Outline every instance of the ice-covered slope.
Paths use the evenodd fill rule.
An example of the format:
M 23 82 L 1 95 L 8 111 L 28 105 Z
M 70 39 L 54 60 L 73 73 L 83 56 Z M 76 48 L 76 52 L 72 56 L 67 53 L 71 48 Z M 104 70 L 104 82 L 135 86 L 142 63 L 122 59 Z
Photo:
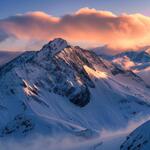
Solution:
M 150 138 L 150 121 L 148 121 L 136 129 L 129 135 L 125 141 L 121 146 L 120 149 L 123 150 L 149 150 L 150 148 L 150 140 L 149 142 Z
M 150 90 L 143 80 L 132 72 L 123 70 L 108 62 L 103 60 L 94 53 L 83 49 L 77 46 L 76 47 L 70 46 L 64 39 L 55 39 L 44 46 L 40 51 L 34 52 L 27 52 L 18 57 L 4 66 L 0 70 L 0 135 L 3 137 L 13 135 L 23 136 L 31 133 L 50 134 L 62 134 L 60 133 L 70 134 L 76 136 L 83 136 L 87 138 L 95 136 L 99 133 L 102 128 L 109 129 L 118 129 L 127 125 L 130 120 L 138 119 L 144 116 L 149 115 L 150 111 Z

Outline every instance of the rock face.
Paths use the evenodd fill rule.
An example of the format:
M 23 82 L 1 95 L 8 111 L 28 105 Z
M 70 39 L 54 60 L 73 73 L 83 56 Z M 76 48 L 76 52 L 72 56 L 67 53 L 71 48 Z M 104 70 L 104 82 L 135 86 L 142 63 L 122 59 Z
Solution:
M 136 129 L 127 137 L 125 142 L 121 145 L 120 150 L 149 150 L 150 146 L 150 121 L 148 121 Z
M 71 102 L 78 106 L 83 107 L 90 102 L 90 93 L 87 87 L 85 87 L 81 89 L 81 91 L 75 94 L 71 94 L 69 99 L 70 99 Z

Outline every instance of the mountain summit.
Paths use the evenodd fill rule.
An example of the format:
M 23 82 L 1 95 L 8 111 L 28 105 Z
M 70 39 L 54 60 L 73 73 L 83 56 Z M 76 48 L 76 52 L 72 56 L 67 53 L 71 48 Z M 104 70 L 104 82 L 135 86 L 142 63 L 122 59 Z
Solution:
M 40 51 L 26 52 L 0 68 L 0 109 L 2 118 L 0 118 L 0 137 L 6 137 L 13 136 L 18 137 L 22 137 L 36 133 L 41 134 L 48 134 L 52 136 L 62 134 L 70 134 L 74 136 L 81 136 L 85 138 L 93 137 L 93 135 L 97 135 L 102 128 L 109 129 L 117 129 L 126 126 L 128 122 L 133 119 L 142 117 L 142 116 L 150 113 L 149 105 L 150 90 L 142 79 L 136 75 L 131 71 L 127 71 L 120 68 L 109 62 L 104 60 L 95 54 L 94 52 L 83 49 L 77 46 L 70 46 L 65 40 L 57 38 L 45 45 Z
M 55 40 L 49 42 L 48 44 L 44 45 L 42 49 L 40 50 L 43 51 L 48 51 L 53 55 L 59 52 L 64 49 L 68 46 L 69 46 L 66 40 L 65 40 L 61 38 L 58 38 L 54 39 Z

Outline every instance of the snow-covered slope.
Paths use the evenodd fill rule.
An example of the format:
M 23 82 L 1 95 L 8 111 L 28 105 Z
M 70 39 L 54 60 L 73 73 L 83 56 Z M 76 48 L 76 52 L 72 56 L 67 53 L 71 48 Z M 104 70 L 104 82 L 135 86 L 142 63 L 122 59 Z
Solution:
M 147 122 L 143 124 L 132 132 L 128 137 L 127 135 L 127 138 L 123 144 L 121 145 L 120 149 L 123 150 L 149 150 L 150 148 L 150 140 L 149 142 L 150 138 L 150 121 L 147 121 Z
M 59 38 L 46 44 L 40 51 L 34 52 L 27 52 L 8 63 L 0 69 L 0 136 L 2 137 L 13 136 L 18 137 L 26 135 L 32 135 L 36 133 L 41 134 L 59 135 L 64 134 L 87 138 L 91 138 L 99 135 L 99 133 L 103 128 L 111 130 L 122 128 L 127 126 L 127 125 L 130 120 L 139 119 L 142 117 L 150 114 L 150 90 L 143 80 L 132 72 L 123 70 L 111 63 L 102 59 L 94 53 L 76 46 L 75 47 L 71 46 L 64 40 Z

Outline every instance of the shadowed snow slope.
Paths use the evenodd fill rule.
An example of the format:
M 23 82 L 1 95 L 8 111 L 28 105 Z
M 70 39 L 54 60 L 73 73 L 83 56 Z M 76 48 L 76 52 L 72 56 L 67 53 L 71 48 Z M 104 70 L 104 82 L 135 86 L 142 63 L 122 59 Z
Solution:
M 150 148 L 150 140 L 149 142 L 150 138 L 150 121 L 147 121 L 147 122 L 143 124 L 132 132 L 127 138 L 123 144 L 121 145 L 120 149 L 123 150 L 149 150 Z
M 69 45 L 65 40 L 59 38 L 46 44 L 40 51 L 34 52 L 26 52 L 4 66 L 0 70 L 0 137 L 6 137 L 15 136 L 15 138 L 36 134 L 51 135 L 51 136 L 68 134 L 73 136 L 87 139 L 98 136 L 101 129 L 116 130 L 127 126 L 129 121 L 138 119 L 150 114 L 150 90 L 143 80 L 132 72 L 123 70 L 107 61 L 105 61 L 91 51 L 85 50 L 77 46 L 74 47 Z

